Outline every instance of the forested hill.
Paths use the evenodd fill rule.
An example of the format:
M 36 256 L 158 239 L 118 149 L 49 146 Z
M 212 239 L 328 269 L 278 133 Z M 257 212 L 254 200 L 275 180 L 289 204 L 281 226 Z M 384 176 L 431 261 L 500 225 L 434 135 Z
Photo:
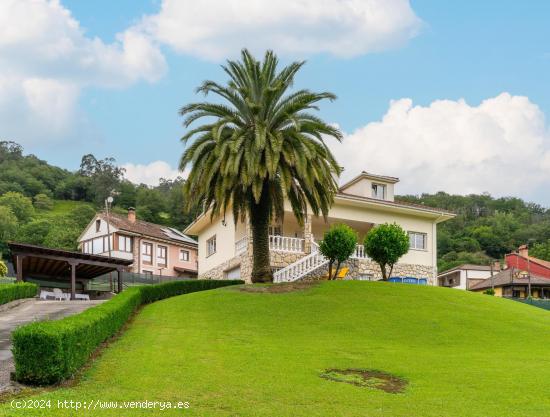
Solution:
M 49 164 L 33 155 L 25 155 L 22 147 L 15 142 L 0 141 L 0 257 L 7 254 L 6 241 L 13 240 L 67 249 L 76 249 L 76 238 L 98 209 L 102 209 L 106 198 L 110 194 L 114 195 L 113 211 L 125 212 L 129 206 L 136 207 L 138 218 L 182 229 L 194 218 L 197 208 L 193 209 L 190 213 L 184 215 L 183 186 L 184 181 L 181 177 L 174 180 L 161 180 L 159 186 L 155 187 L 134 184 L 124 178 L 124 170 L 116 165 L 116 160 L 109 158 L 100 160 L 89 154 L 82 157 L 79 171 L 72 172 Z
M 443 223 L 438 226 L 438 251 L 440 271 L 453 267 L 462 263 L 487 264 L 493 259 L 499 259 L 522 244 L 530 244 L 530 254 L 543 259 L 550 260 L 550 210 L 534 203 L 529 203 L 515 197 L 494 198 L 487 194 L 460 196 L 439 192 L 435 194 L 423 194 L 419 196 L 395 196 L 398 200 L 450 210 L 458 215 L 455 219 Z

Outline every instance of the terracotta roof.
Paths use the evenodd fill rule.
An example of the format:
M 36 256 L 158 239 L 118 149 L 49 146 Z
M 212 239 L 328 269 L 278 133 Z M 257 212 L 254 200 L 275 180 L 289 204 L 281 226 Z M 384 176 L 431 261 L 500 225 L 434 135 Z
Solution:
M 470 287 L 471 290 L 483 289 L 490 288 L 494 285 L 496 287 L 508 285 L 528 285 L 529 280 L 525 274 L 522 275 L 518 274 L 519 270 L 511 268 L 509 268 L 498 273 L 493 276 L 475 284 Z M 531 274 L 531 285 L 546 285 L 550 287 L 550 278 L 546 278 Z
M 153 238 L 171 241 L 177 244 L 185 244 L 195 246 L 197 246 L 197 242 L 193 239 L 179 231 L 173 228 L 166 226 L 148 222 L 138 219 L 134 222 L 131 222 L 126 215 L 122 215 L 117 213 L 110 213 L 109 215 L 110 223 L 118 229 Z M 99 215 L 106 220 L 107 216 L 103 211 Z
M 392 201 L 384 200 L 352 194 L 342 192 L 338 192 L 337 196 L 351 197 L 371 202 L 376 203 L 398 207 L 421 209 L 427 211 L 446 214 L 450 215 L 455 216 L 456 214 L 450 211 L 443 209 L 428 206 L 424 205 L 398 201 Z

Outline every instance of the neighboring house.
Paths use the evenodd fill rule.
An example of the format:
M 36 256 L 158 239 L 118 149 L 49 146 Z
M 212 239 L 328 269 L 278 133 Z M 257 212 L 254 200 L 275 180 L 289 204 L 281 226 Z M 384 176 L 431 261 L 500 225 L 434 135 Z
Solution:
M 459 289 L 468 290 L 473 285 L 478 283 L 490 277 L 500 271 L 500 264 L 496 263 L 493 267 L 480 265 L 467 264 L 463 264 L 443 272 L 438 275 L 437 286 L 448 287 Z
M 80 250 L 84 253 L 107 255 L 124 259 L 131 259 L 135 262 L 129 267 L 129 272 L 178 277 L 197 277 L 197 242 L 176 229 L 161 225 L 150 223 L 136 218 L 135 209 L 129 208 L 127 216 L 109 212 L 108 218 L 105 212 L 98 213 L 82 233 L 78 240 Z M 109 227 L 106 219 L 109 218 Z
M 535 298 L 550 298 L 550 279 L 537 275 L 531 274 L 530 280 L 527 272 L 516 269 L 512 267 L 504 270 L 496 274 L 492 277 L 475 284 L 469 290 L 479 292 L 483 292 L 494 287 L 495 292 L 495 296 L 503 297 L 526 298 L 529 294 L 528 290 L 529 284 L 531 287 L 531 295 Z
M 505 261 L 507 268 L 514 268 L 519 270 L 531 272 L 531 274 L 536 275 L 550 279 L 550 262 L 546 261 L 530 256 L 529 256 L 527 244 L 519 247 L 517 252 L 514 252 L 505 256 Z
M 341 187 L 329 212 L 326 221 L 321 217 L 307 215 L 303 226 L 299 225 L 291 210 L 290 204 L 286 202 L 284 221 L 278 223 L 274 222 L 270 227 L 271 264 L 275 272 L 274 277 L 275 282 L 292 281 L 326 273 L 327 260 L 318 253 L 318 243 L 332 224 L 344 223 L 356 230 L 362 243 L 367 232 L 375 225 L 394 222 L 400 225 L 408 232 L 411 244 L 410 250 L 394 268 L 393 276 L 424 278 L 433 286 L 436 282 L 437 270 L 436 231 L 438 223 L 453 218 L 454 214 L 440 209 L 394 201 L 394 185 L 398 182 L 397 178 L 370 174 L 365 171 Z M 227 216 L 211 218 L 210 210 L 200 216 L 183 232 L 198 236 L 199 250 L 199 278 L 216 279 L 231 279 L 239 277 L 250 283 L 252 259 L 251 229 L 248 221 L 233 222 L 230 208 Z M 358 243 L 355 253 L 347 263 L 349 270 L 348 278 L 370 280 L 381 279 L 381 272 L 378 266 L 367 257 L 362 244 Z

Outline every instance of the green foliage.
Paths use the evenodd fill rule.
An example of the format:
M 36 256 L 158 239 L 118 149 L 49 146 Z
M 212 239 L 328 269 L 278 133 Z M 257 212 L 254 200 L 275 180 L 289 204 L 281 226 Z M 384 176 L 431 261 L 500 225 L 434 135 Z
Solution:
M 495 294 L 495 290 L 491 288 L 487 289 L 482 293 L 484 294 L 494 296 Z
M 4 284 L 0 284 L 0 305 L 19 299 L 26 298 L 31 298 L 37 295 L 38 287 L 36 284 L 23 282 L 24 283 Z M 1 273 L 3 263 L 0 259 L 0 276 L 4 276 Z
M 19 193 L 15 192 L 8 192 L 0 196 L 0 206 L 9 207 L 13 213 L 16 217 L 19 222 L 25 222 L 29 220 L 34 213 L 34 210 L 31 199 Z
M 494 259 L 488 256 L 483 252 L 465 252 L 467 251 L 458 252 L 452 251 L 447 253 L 438 259 L 438 271 L 445 271 L 450 269 L 463 264 L 486 265 L 491 265 L 494 261 Z
M 373 227 L 366 235 L 364 243 L 365 251 L 372 260 L 379 264 L 383 276 L 383 280 L 387 280 L 391 275 L 394 265 L 402 256 L 408 252 L 409 248 L 409 239 L 407 234 L 399 225 L 386 223 Z M 388 265 L 390 269 L 387 271 Z
M 88 224 L 92 220 L 96 214 L 96 210 L 95 210 L 89 205 L 81 205 L 74 208 L 69 212 L 67 217 L 71 221 L 76 224 L 80 231 L 81 232 Z
M 48 195 L 44 194 L 38 194 L 33 197 L 34 202 L 34 206 L 36 209 L 43 210 L 51 210 L 53 207 L 53 202 L 51 198 Z
M 78 314 L 54 321 L 37 322 L 20 327 L 12 333 L 13 351 L 16 367 L 15 377 L 19 381 L 35 385 L 43 385 L 56 383 L 69 377 L 85 364 L 95 349 L 103 342 L 120 330 L 134 311 L 141 305 L 177 295 L 243 283 L 239 281 L 191 280 L 193 281 L 177 281 L 161 284 L 137 287 L 126 290 L 104 303 Z
M 3 260 L 1 258 L 0 260 L 0 278 L 4 277 L 7 275 L 8 271 L 7 266 Z
M 535 243 L 529 250 L 529 255 L 543 260 L 550 261 L 550 239 L 549 239 L 544 242 L 539 243 Z
M 319 250 L 325 257 L 329 259 L 329 279 L 335 279 L 340 268 L 341 263 L 345 262 L 354 252 L 356 248 L 358 237 L 357 233 L 350 227 L 344 224 L 336 224 L 331 227 L 324 235 L 323 239 L 319 246 Z M 335 271 L 332 274 L 332 267 L 335 262 L 337 263 Z
M 18 223 L 17 218 L 9 207 L 4 206 L 0 206 L 0 254 L 7 254 L 7 241 L 13 240 L 17 233 Z
M 234 220 L 250 214 L 254 247 L 252 278 L 254 282 L 272 280 L 272 273 L 269 260 L 268 229 L 271 219 L 283 217 L 285 197 L 289 201 L 295 217 L 301 223 L 308 208 L 315 214 L 327 214 L 338 188 L 336 178 L 342 170 L 322 138 L 331 137 L 341 140 L 342 134 L 337 128 L 326 123 L 310 111 L 317 108 L 319 102 L 326 99 L 332 100 L 336 97 L 329 92 L 316 93 L 306 90 L 291 90 L 296 75 L 304 63 L 295 62 L 278 71 L 278 59 L 272 51 L 267 52 L 262 62 L 255 59 L 247 50 L 242 50 L 241 61 L 228 61 L 224 69 L 230 80 L 226 85 L 206 80 L 197 91 L 217 96 L 222 102 L 205 102 L 188 104 L 179 111 L 184 118 L 184 126 L 189 127 L 194 121 L 206 119 L 206 123 L 189 130 L 181 140 L 185 143 L 191 141 L 181 158 L 180 168 L 183 172 L 191 164 L 191 170 L 184 191 L 189 208 L 199 200 L 212 209 L 212 216 L 225 214 L 227 208 L 231 207 Z

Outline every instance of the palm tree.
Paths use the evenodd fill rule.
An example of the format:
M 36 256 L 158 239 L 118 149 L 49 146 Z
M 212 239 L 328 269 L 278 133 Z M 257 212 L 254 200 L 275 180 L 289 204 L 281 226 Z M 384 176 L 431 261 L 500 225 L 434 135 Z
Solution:
M 296 218 L 301 225 L 309 207 L 313 214 L 326 216 L 337 190 L 337 178 L 341 169 L 324 141 L 324 135 L 341 140 L 343 134 L 336 128 L 307 111 L 317 108 L 315 104 L 324 99 L 334 100 L 335 96 L 329 92 L 315 93 L 304 89 L 291 92 L 294 77 L 305 62 L 295 62 L 278 71 L 278 59 L 272 51 L 266 52 L 263 62 L 259 62 L 246 50 L 242 50 L 240 61 L 228 60 L 223 69 L 230 77 L 226 86 L 207 80 L 196 90 L 205 94 L 213 93 L 220 99 L 217 103 L 204 102 L 185 105 L 180 111 L 186 128 L 199 119 L 208 118 L 205 123 L 188 131 L 182 138 L 182 142 L 189 145 L 181 157 L 180 166 L 181 171 L 191 164 L 191 170 L 184 187 L 187 202 L 204 201 L 205 207 L 210 208 L 212 217 L 224 214 L 231 208 L 234 220 L 249 218 L 252 230 L 253 250 L 252 282 L 272 282 L 273 276 L 270 265 L 268 228 L 272 219 L 283 219 L 285 197 L 289 201 Z

